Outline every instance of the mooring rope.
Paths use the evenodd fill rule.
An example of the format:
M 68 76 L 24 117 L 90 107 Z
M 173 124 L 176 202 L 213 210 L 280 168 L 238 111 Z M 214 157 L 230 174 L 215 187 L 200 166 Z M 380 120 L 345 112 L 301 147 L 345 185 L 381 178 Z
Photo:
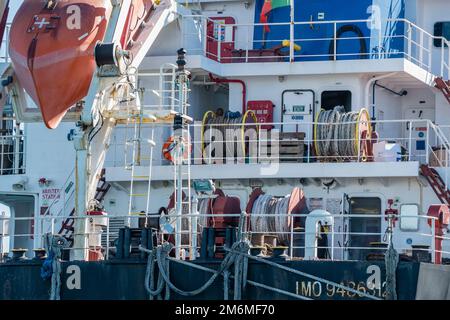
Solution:
M 248 260 L 241 255 L 234 253 L 229 253 L 222 262 L 217 271 L 198 289 L 190 291 L 180 289 L 171 282 L 169 272 L 169 263 L 168 256 L 174 246 L 170 243 L 165 243 L 158 246 L 153 250 L 148 250 L 139 246 L 140 251 L 144 251 L 149 254 L 146 272 L 145 283 L 145 287 L 150 296 L 150 300 L 156 296 L 160 296 L 162 292 L 165 282 L 166 286 L 166 293 L 165 300 L 170 298 L 168 293 L 171 290 L 180 295 L 185 296 L 195 296 L 203 292 L 210 287 L 219 275 L 224 274 L 234 263 L 235 267 L 235 299 L 241 299 L 242 295 L 242 288 L 245 287 L 247 272 L 247 268 L 246 264 Z M 237 252 L 248 253 L 250 247 L 248 241 L 241 241 L 233 244 L 232 249 Z M 154 284 L 155 260 L 159 270 L 158 284 L 156 290 L 153 288 Z
M 233 244 L 231 248 L 234 252 L 230 252 L 226 255 L 218 269 L 200 288 L 191 291 L 187 291 L 177 288 L 170 280 L 170 274 L 169 255 L 174 246 L 170 243 L 164 243 L 151 250 L 139 246 L 139 250 L 149 253 L 145 279 L 145 288 L 149 294 L 149 298 L 153 300 L 156 295 L 160 299 L 165 281 L 166 287 L 165 299 L 170 300 L 170 289 L 178 294 L 184 296 L 194 296 L 200 294 L 210 287 L 219 275 L 224 276 L 224 298 L 228 299 L 229 287 L 228 289 L 229 278 L 231 277 L 229 269 L 233 264 L 235 265 L 234 276 L 235 285 L 234 286 L 234 299 L 239 300 L 242 296 L 242 290 L 246 288 L 248 269 L 248 258 L 244 255 L 249 253 L 250 248 L 250 244 L 248 240 L 241 237 L 244 227 L 245 215 L 241 213 L 238 230 L 238 241 Z M 154 287 L 155 265 L 156 263 L 159 269 L 158 284 L 156 290 Z
M 67 247 L 68 243 L 66 239 L 60 236 L 54 235 L 50 234 L 46 234 L 45 242 L 46 250 L 48 254 L 46 259 L 43 264 L 41 268 L 41 277 L 45 280 L 51 279 L 50 300 L 60 300 L 61 276 L 61 263 L 62 249 Z
M 397 251 L 395 249 L 393 243 L 393 239 L 392 235 L 393 231 L 393 228 L 391 224 L 391 220 L 389 220 L 389 225 L 386 230 L 384 235 L 383 240 L 384 241 L 388 240 L 389 242 L 388 248 L 385 254 L 386 281 L 386 300 L 397 300 L 396 285 L 396 272 L 399 260 L 399 256 Z

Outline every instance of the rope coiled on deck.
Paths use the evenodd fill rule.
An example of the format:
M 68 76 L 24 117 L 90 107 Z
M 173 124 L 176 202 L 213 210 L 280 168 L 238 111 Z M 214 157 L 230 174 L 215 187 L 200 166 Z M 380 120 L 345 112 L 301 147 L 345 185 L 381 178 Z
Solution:
M 161 300 L 161 293 L 166 285 L 165 299 L 168 300 L 170 297 L 170 290 L 180 295 L 188 297 L 200 294 L 210 287 L 219 275 L 224 274 L 234 264 L 235 268 L 234 273 L 235 282 L 234 287 L 235 300 L 240 300 L 242 296 L 242 289 L 246 286 L 247 272 L 247 265 L 248 261 L 245 256 L 232 252 L 228 253 L 216 272 L 198 289 L 190 291 L 183 290 L 177 287 L 171 282 L 169 272 L 170 266 L 168 256 L 174 246 L 170 243 L 165 243 L 158 246 L 153 250 L 148 250 L 140 247 L 141 250 L 149 253 L 145 279 L 145 287 L 152 301 L 156 295 Z M 248 254 L 250 246 L 247 241 L 240 241 L 233 244 L 231 250 Z M 158 265 L 158 277 L 156 289 L 154 287 L 155 265 Z M 224 277 L 228 278 L 229 274 Z
M 169 275 L 170 266 L 168 257 L 174 246 L 170 243 L 164 243 L 151 250 L 146 249 L 140 246 L 139 250 L 149 253 L 145 279 L 145 286 L 151 301 L 156 295 L 161 300 L 161 292 L 166 284 L 165 300 L 170 300 L 170 289 L 176 293 L 183 296 L 194 296 L 200 294 L 210 287 L 219 275 L 223 275 L 224 279 L 224 298 L 228 300 L 228 284 L 230 276 L 230 267 L 234 264 L 235 267 L 234 272 L 234 300 L 240 300 L 242 296 L 242 290 L 246 288 L 248 269 L 248 258 L 239 253 L 249 254 L 250 245 L 249 241 L 240 237 L 244 228 L 244 217 L 242 214 L 239 223 L 238 241 L 233 244 L 229 253 L 225 257 L 218 269 L 200 288 L 191 291 L 187 291 L 177 288 L 170 280 L 170 273 Z M 158 283 L 156 289 L 154 286 L 155 266 L 158 265 Z

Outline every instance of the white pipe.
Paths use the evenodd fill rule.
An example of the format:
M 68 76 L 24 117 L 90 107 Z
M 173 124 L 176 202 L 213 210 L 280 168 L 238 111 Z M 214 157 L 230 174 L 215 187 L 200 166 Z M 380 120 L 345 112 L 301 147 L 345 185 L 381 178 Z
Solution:
M 365 102 L 364 104 L 366 108 L 370 108 L 372 106 L 370 103 L 370 91 L 371 87 L 375 81 L 377 81 L 393 76 L 397 74 L 399 72 L 394 72 L 392 73 L 387 74 L 380 76 L 371 78 L 367 83 L 365 89 Z
M 328 225 L 332 228 L 331 232 L 334 232 L 334 220 L 332 214 L 324 210 L 319 209 L 311 212 L 309 214 L 306 218 L 305 227 L 305 246 L 304 259 L 309 260 L 318 259 L 318 252 L 317 235 L 320 230 L 318 229 L 320 221 L 324 225 Z

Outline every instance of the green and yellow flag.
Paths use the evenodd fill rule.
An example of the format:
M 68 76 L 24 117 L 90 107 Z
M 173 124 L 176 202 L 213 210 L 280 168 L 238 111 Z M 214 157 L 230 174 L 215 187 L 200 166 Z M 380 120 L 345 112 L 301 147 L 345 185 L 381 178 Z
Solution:
M 268 20 L 268 14 L 273 10 L 281 7 L 290 6 L 290 1 L 292 0 L 265 0 L 262 9 L 260 16 L 260 23 L 264 23 L 265 25 L 264 27 L 266 32 L 270 32 L 270 29 L 268 25 L 267 26 Z

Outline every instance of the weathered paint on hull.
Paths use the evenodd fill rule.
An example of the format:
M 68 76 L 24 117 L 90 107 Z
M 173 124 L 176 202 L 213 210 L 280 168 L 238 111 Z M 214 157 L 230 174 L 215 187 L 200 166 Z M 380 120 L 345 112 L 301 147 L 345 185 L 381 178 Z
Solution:
M 99 262 L 64 262 L 62 268 L 62 277 L 61 300 L 136 300 L 149 299 L 144 284 L 146 265 L 145 261 L 118 260 Z M 382 261 L 371 262 L 353 261 L 344 262 L 316 261 L 293 261 L 280 263 L 285 266 L 355 288 L 382 297 L 385 289 L 368 289 L 368 280 L 375 279 L 379 270 L 379 278 L 383 284 L 385 277 L 385 267 Z M 40 276 L 41 261 L 25 261 L 23 262 L 0 264 L 0 300 L 45 300 L 49 299 L 50 281 L 43 281 Z M 355 295 L 295 274 L 274 268 L 266 264 L 249 262 L 249 268 L 248 279 L 284 290 L 293 293 L 303 294 L 314 299 L 362 299 Z M 171 268 L 170 272 L 172 281 L 179 289 L 188 290 L 197 289 L 207 281 L 212 274 L 180 264 L 171 263 Z M 415 298 L 419 267 L 419 263 L 407 262 L 400 262 L 397 271 L 397 288 L 398 298 L 404 300 L 411 300 Z M 284 295 L 248 285 L 243 295 L 243 299 L 258 300 L 295 299 Z M 197 296 L 188 298 L 198 300 L 223 300 L 223 278 L 219 277 L 208 290 Z M 217 268 L 220 262 L 197 262 L 196 263 L 209 268 Z M 171 299 L 187 299 L 171 292 Z

